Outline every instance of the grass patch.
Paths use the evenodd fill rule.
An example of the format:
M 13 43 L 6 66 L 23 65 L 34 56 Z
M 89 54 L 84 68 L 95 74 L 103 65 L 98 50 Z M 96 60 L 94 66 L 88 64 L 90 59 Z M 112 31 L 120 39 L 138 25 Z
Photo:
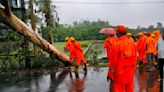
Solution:
M 54 46 L 59 50 L 63 52 L 64 52 L 64 50 L 65 42 L 56 42 L 52 45 Z
M 54 46 L 59 50 L 63 52 L 64 52 L 64 50 L 65 42 L 56 42 L 52 45 Z M 84 41 L 78 41 L 81 43 L 83 51 L 84 50 L 86 49 L 84 48 L 88 48 L 87 47 L 91 42 L 91 40 L 86 40 Z
M 98 65 L 101 67 L 108 67 L 108 63 L 99 63 Z

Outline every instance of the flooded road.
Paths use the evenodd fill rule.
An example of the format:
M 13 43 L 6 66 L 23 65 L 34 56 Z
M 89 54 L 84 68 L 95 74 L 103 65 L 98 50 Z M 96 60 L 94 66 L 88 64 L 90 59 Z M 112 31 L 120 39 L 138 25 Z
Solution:
M 89 68 L 86 74 L 82 69 L 79 69 L 78 73 L 71 72 L 68 70 L 62 70 L 62 69 L 56 72 L 57 71 L 51 72 L 42 72 L 32 73 L 28 72 L 28 74 L 24 74 L 10 75 L 10 76 L 5 74 L 1 75 L 0 76 L 0 92 L 109 92 L 109 84 L 106 79 L 106 76 L 108 68 Z M 157 71 L 155 70 L 151 72 L 147 72 L 144 70 L 136 70 L 135 81 L 135 86 L 134 84 L 135 92 L 163 92 L 162 89 L 163 87 L 164 86 L 160 85 L 164 83 L 160 82 L 157 81 L 158 77 L 159 76 Z

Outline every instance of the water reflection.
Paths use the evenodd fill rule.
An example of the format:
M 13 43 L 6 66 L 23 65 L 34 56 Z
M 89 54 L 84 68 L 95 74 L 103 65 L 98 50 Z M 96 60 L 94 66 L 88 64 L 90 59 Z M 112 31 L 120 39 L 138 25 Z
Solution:
M 56 92 L 57 88 L 60 84 L 65 78 L 69 72 L 62 70 L 64 71 L 56 72 L 49 72 L 48 74 L 43 72 L 37 73 L 32 73 L 34 72 L 29 73 L 30 71 L 26 74 L 24 75 L 0 75 L 1 76 L 0 79 L 0 92 Z M 23 77 L 20 77 L 21 76 Z
M 63 81 L 66 77 L 69 72 L 70 71 L 67 71 L 63 70 L 57 77 L 56 72 L 53 73 L 49 76 L 51 76 L 50 79 L 51 80 L 50 83 L 49 91 L 47 92 L 56 92 L 56 91 L 58 87 Z
M 139 70 L 138 74 L 135 75 L 138 75 L 138 79 L 139 83 L 138 81 L 139 85 L 138 83 L 139 87 L 139 92 L 162 92 L 164 91 L 160 91 L 160 82 L 157 81 L 157 80 L 159 76 L 158 71 L 156 70 L 151 71 L 153 72 L 147 72 L 146 69 L 139 69 Z M 162 84 L 161 85 L 162 87 Z
M 64 70 L 62 69 L 59 71 L 46 72 L 34 73 L 30 71 L 29 71 L 26 73 L 25 74 L 7 75 L 6 74 L 0 75 L 0 92 L 109 92 L 109 84 L 106 79 L 108 68 L 88 68 L 88 70 L 89 71 L 85 72 L 81 69 L 78 70 L 78 72 L 72 72 L 68 70 Z M 155 70 L 151 72 L 146 72 L 146 70 L 144 69 L 137 69 L 136 71 L 135 80 L 135 84 L 134 89 L 135 87 L 135 92 L 163 92 L 163 81 L 159 82 L 157 80 L 159 77 L 158 71 L 156 70 Z
M 70 72 L 70 85 L 68 91 L 69 92 L 83 92 L 84 90 L 84 85 L 85 79 L 87 75 L 87 71 L 84 71 L 84 77 L 82 78 L 79 77 L 79 72 L 77 71 L 73 72 L 75 73 L 75 77 L 74 79 L 71 71 Z

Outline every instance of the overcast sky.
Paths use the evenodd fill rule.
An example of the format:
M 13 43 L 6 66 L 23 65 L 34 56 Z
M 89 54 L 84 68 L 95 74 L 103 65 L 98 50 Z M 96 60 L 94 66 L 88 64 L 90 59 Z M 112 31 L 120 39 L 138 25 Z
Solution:
M 156 25 L 157 22 L 161 22 L 164 26 L 164 0 L 52 0 L 53 4 L 57 6 L 57 11 L 59 15 L 60 19 L 60 23 L 66 24 L 72 24 L 73 21 L 77 21 L 86 20 L 95 21 L 99 19 L 106 21 L 109 21 L 110 24 L 113 25 L 123 24 L 131 28 L 135 28 L 139 25 L 145 27 L 149 26 L 150 25 Z

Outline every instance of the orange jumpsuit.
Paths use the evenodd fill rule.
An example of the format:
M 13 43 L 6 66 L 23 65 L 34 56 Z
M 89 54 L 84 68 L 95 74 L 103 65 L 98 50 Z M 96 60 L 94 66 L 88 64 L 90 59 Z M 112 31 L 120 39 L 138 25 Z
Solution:
M 74 44 L 73 45 L 75 49 L 75 54 L 76 62 L 77 66 L 78 64 L 79 66 L 82 61 L 85 65 L 86 64 L 86 60 L 85 60 L 82 48 L 80 43 L 76 41 L 72 43 Z
M 151 54 L 151 57 L 149 57 L 148 56 L 147 61 L 153 61 L 154 55 L 156 52 L 156 41 L 153 37 L 149 36 L 147 38 L 146 44 L 147 42 L 147 54 Z
M 72 59 L 75 58 L 75 54 L 76 56 L 75 51 L 75 50 L 74 46 L 72 42 L 68 41 L 66 44 L 65 48 L 70 52 L 70 62 L 72 62 Z
M 156 42 L 155 39 L 150 36 L 148 36 L 146 41 L 147 45 L 147 53 L 154 53 L 155 47 Z
M 129 39 L 133 42 L 134 42 L 134 40 L 131 36 Z
M 104 42 L 104 48 L 106 48 L 108 60 L 110 60 L 110 58 L 111 58 L 109 54 L 110 52 L 110 50 L 112 46 L 116 39 L 114 36 L 109 36 L 111 37 L 106 38 Z
M 157 37 L 153 38 L 154 42 L 155 42 L 154 53 L 155 54 L 157 54 L 157 50 L 156 45 L 158 40 L 155 38 Z
M 160 38 L 160 30 L 156 30 L 155 32 L 156 38 L 156 43 Z M 156 54 L 158 51 L 159 50 L 156 50 Z
M 138 39 L 137 44 L 137 50 L 139 54 L 138 60 L 143 62 L 144 64 L 146 61 L 146 37 L 144 36 L 142 36 Z
M 117 40 L 113 45 L 111 49 L 111 54 L 113 57 L 110 63 L 109 68 L 108 77 L 112 79 L 113 81 L 113 91 L 116 92 L 134 92 L 133 85 L 134 76 L 136 61 L 136 47 L 134 43 L 135 42 L 130 41 L 127 37 L 128 36 L 121 36 L 121 37 L 117 39 Z
M 153 41 L 153 54 L 156 54 L 157 48 L 156 50 L 156 46 L 157 40 L 156 39 L 152 37 Z
M 158 31 L 155 31 L 155 33 L 157 41 L 159 40 L 160 36 L 160 30 L 156 30 Z

